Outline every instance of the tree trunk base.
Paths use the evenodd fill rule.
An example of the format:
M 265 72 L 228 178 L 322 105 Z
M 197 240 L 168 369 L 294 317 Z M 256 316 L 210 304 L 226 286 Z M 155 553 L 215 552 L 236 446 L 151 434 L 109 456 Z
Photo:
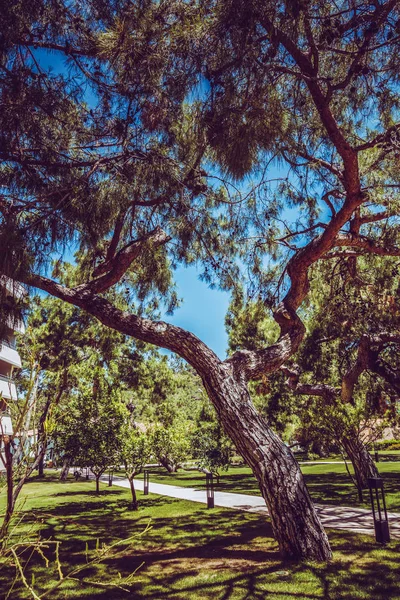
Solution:
M 69 460 L 65 460 L 60 474 L 60 480 L 64 482 L 67 480 L 68 475 L 70 467 L 70 462 Z
M 307 560 L 326 561 L 332 558 L 329 542 L 314 505 L 310 497 L 300 468 L 292 452 L 272 430 L 256 410 L 252 403 L 246 382 L 238 379 L 231 365 L 225 363 L 212 371 L 209 379 L 203 381 L 210 398 L 217 410 L 219 418 L 226 432 L 232 439 L 239 453 L 251 468 L 257 480 L 268 509 L 274 534 L 283 557 L 298 560 Z

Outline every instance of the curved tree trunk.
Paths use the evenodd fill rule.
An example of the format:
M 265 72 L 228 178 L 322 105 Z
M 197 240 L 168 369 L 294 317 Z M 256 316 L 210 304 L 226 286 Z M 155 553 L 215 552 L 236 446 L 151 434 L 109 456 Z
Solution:
M 254 407 L 246 384 L 237 380 L 234 375 L 232 366 L 225 363 L 210 372 L 210 376 L 202 380 L 217 411 L 221 422 L 226 432 L 234 442 L 238 451 L 252 470 L 258 482 L 269 512 L 275 537 L 284 556 L 294 558 L 304 558 L 324 561 L 331 559 L 331 551 L 328 540 L 307 489 L 299 466 L 291 451 L 269 427 L 257 412 Z
M 303 250 L 287 269 L 297 274 L 296 284 L 289 291 L 285 302 L 280 303 L 273 316 L 281 327 L 281 335 L 276 343 L 258 352 L 237 352 L 229 359 L 222 362 L 215 353 L 193 334 L 173 325 L 163 322 L 154 322 L 120 310 L 98 294 L 101 283 L 100 279 L 76 289 L 66 288 L 39 275 L 31 276 L 29 283 L 86 310 L 104 324 L 125 334 L 168 349 L 175 352 L 187 361 L 201 377 L 210 398 L 216 409 L 223 427 L 255 474 L 270 513 L 273 530 L 281 552 L 285 556 L 298 559 L 327 560 L 331 558 L 329 542 L 307 490 L 300 468 L 293 455 L 257 412 L 250 399 L 247 382 L 262 375 L 277 370 L 298 348 L 304 334 L 304 326 L 294 310 L 308 293 L 307 260 Z M 346 210 L 340 218 L 335 221 L 335 229 L 348 219 Z M 324 242 L 318 245 L 318 254 L 329 250 L 329 244 Z M 349 217 L 354 208 L 347 207 Z M 313 246 L 312 251 L 313 257 L 317 249 Z
M 379 477 L 379 472 L 373 460 L 366 447 L 355 432 L 354 437 L 346 437 L 346 439 L 342 439 L 343 446 L 354 468 L 355 480 L 360 502 L 363 502 L 363 490 L 368 488 L 367 479 L 371 477 Z
M 170 473 L 175 473 L 177 470 L 177 464 L 170 460 L 170 459 L 164 457 L 160 457 L 162 458 L 159 458 L 159 461 L 164 468 Z

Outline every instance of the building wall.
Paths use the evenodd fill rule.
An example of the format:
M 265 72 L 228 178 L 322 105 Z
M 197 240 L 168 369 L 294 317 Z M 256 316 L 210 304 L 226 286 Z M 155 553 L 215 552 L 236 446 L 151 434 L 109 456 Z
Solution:
M 0 420 L 2 415 L 10 416 L 12 409 L 12 402 L 17 399 L 16 387 L 12 377 L 22 366 L 21 361 L 17 348 L 16 339 L 16 333 L 24 333 L 25 329 L 24 325 L 21 321 L 14 324 L 10 322 L 7 326 L 3 337 L 0 341 Z M 8 290 L 10 294 L 23 294 L 24 290 L 20 285 L 16 286 L 8 280 L 1 280 L 0 284 Z

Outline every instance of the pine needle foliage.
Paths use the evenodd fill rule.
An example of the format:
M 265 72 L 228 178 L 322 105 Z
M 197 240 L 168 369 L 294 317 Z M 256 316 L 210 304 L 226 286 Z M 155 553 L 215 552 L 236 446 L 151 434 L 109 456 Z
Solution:
M 325 0 L 313 5 L 291 1 L 138 1 L 86 0 L 78 2 L 36 0 L 28 5 L 18 1 L 4 6 L 0 31 L 0 245 L 7 250 L 0 255 L 0 272 L 17 279 L 29 279 L 29 273 L 48 273 L 53 259 L 61 257 L 67 248 L 79 248 L 82 281 L 128 245 L 161 226 L 169 240 L 160 248 L 150 248 L 135 259 L 124 281 L 143 310 L 158 310 L 162 304 L 171 312 L 179 303 L 173 286 L 173 272 L 178 264 L 199 264 L 204 281 L 227 290 L 240 289 L 270 306 L 277 303 L 287 289 L 286 263 L 308 241 L 318 238 L 329 219 L 339 210 L 346 194 L 342 161 L 348 146 L 357 148 L 359 179 L 365 201 L 359 214 L 364 218 L 389 207 L 391 220 L 372 235 L 382 245 L 397 243 L 399 131 L 398 66 L 394 58 L 399 48 L 399 10 L 391 1 L 378 6 L 342 2 L 337 10 Z M 340 149 L 337 136 L 347 143 Z

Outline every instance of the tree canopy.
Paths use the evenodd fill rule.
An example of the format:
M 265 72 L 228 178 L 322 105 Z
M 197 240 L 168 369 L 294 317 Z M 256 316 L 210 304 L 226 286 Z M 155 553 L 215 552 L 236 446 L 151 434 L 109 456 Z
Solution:
M 292 556 L 327 558 L 331 553 L 293 459 L 254 409 L 246 383 L 276 370 L 297 351 L 305 334 L 300 307 L 309 293 L 311 268 L 319 260 L 345 261 L 355 278 L 359 256 L 398 256 L 398 90 L 399 8 L 396 0 L 379 3 L 266 1 L 223 0 L 122 2 L 87 0 L 78 3 L 37 1 L 24 8 L 20 2 L 6 6 L 1 27 L 1 165 L 0 244 L 7 249 L 1 258 L 0 271 L 84 309 L 119 332 L 174 351 L 196 368 L 225 428 L 258 477 L 282 551 Z M 156 318 L 160 304 L 170 311 L 178 304 L 172 277 L 176 264 L 200 263 L 204 280 L 239 294 L 241 289 L 272 308 L 278 328 L 276 340 L 261 347 L 237 351 L 224 362 L 193 334 Z M 79 248 L 79 278 L 69 284 L 61 281 L 56 268 L 50 278 L 50 261 L 70 243 Z M 127 285 L 130 309 L 115 303 L 112 288 Z M 290 493 L 280 489 L 283 463 Z
M 398 43 L 395 1 L 376 6 L 362 3 L 356 8 L 345 2 L 338 11 L 324 1 L 314 8 L 289 3 L 231 2 L 170 2 L 111 3 L 87 2 L 77 4 L 36 2 L 23 12 L 18 4 L 7 8 L 2 31 L 2 186 L 5 191 L 1 207 L 2 272 L 23 278 L 50 291 L 51 284 L 39 278 L 51 258 L 72 242 L 82 251 L 80 278 L 88 293 L 102 293 L 121 280 L 133 290 L 132 295 L 151 310 L 159 306 L 161 297 L 171 311 L 177 302 L 171 270 L 179 262 L 201 261 L 204 279 L 230 289 L 242 280 L 248 292 L 275 306 L 280 298 L 286 298 L 285 311 L 296 310 L 307 292 L 307 267 L 322 255 L 398 254 L 396 242 L 397 67 L 392 58 Z M 234 186 L 234 180 L 253 172 L 254 189 Z M 278 323 L 299 327 L 277 312 Z M 293 207 L 294 219 L 287 218 L 286 207 Z M 278 176 L 273 164 L 281 164 Z

